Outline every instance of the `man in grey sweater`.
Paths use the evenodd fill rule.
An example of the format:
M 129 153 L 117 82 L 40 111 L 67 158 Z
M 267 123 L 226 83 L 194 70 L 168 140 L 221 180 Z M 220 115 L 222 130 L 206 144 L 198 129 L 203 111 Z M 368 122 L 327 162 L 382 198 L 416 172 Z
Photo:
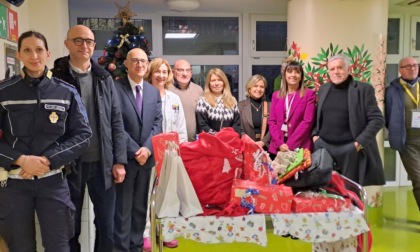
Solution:
M 184 111 L 186 122 L 188 138 L 188 141 L 194 141 L 197 133 L 196 118 L 195 113 L 197 102 L 199 97 L 203 96 L 203 91 L 202 87 L 196 84 L 191 81 L 192 73 L 191 66 L 189 62 L 183 59 L 180 59 L 175 62 L 173 70 L 175 82 L 169 89 L 180 97 Z

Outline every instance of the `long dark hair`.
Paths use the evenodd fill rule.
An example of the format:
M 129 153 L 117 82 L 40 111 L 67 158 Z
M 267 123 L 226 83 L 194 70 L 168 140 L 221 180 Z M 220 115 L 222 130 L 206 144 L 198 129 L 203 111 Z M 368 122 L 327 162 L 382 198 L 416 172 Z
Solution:
M 300 74 L 301 78 L 299 82 L 299 86 L 298 88 L 300 92 L 300 98 L 301 96 L 302 98 L 305 93 L 305 86 L 306 86 L 304 82 L 304 71 L 302 66 L 299 62 L 295 61 L 291 61 L 284 66 L 284 71 L 282 71 L 282 84 L 278 97 L 284 97 L 287 95 L 288 91 L 288 86 L 286 78 L 286 72 L 289 72 L 296 71 Z

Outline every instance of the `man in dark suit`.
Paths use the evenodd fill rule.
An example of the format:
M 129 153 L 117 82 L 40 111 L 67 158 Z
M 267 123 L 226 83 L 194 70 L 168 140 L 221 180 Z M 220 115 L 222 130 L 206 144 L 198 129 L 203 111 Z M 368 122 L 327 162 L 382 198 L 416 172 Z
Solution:
M 135 48 L 128 52 L 127 57 L 124 63 L 128 71 L 128 77 L 115 81 L 116 88 L 120 101 L 125 131 L 126 135 L 128 163 L 126 167 L 126 177 L 122 184 L 117 185 L 117 196 L 115 214 L 115 230 L 114 234 L 115 242 L 114 251 L 141 251 L 143 244 L 143 233 L 145 228 L 146 220 L 149 184 L 151 175 L 151 170 L 155 163 L 152 154 L 153 149 L 151 140 L 152 136 L 156 135 L 162 132 L 162 123 L 161 100 L 159 91 L 143 79 L 148 67 L 148 58 L 145 52 L 139 48 Z
M 328 71 L 331 81 L 321 86 L 318 93 L 318 103 L 316 123 L 313 133 L 314 149 L 326 148 L 337 163 L 337 171 L 352 180 L 364 186 L 373 185 L 384 185 L 385 181 L 382 163 L 376 140 L 376 136 L 380 129 L 384 127 L 384 118 L 377 104 L 373 87 L 365 83 L 356 81 L 352 77 L 349 72 L 350 65 L 348 57 L 342 54 L 339 54 L 328 58 Z

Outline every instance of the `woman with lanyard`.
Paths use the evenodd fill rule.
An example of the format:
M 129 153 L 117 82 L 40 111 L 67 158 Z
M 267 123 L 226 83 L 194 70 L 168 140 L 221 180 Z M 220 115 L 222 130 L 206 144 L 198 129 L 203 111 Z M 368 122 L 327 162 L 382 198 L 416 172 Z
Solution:
M 287 64 L 283 70 L 282 83 L 280 90 L 273 93 L 272 100 L 272 105 L 270 111 L 268 122 L 271 141 L 268 149 L 271 157 L 275 157 L 278 151 L 284 152 L 298 148 L 306 148 L 312 151 L 313 144 L 311 138 L 311 132 L 315 118 L 315 112 L 316 96 L 313 90 L 307 89 L 303 81 L 304 75 L 302 66 L 297 61 L 292 61 Z
M 25 65 L 20 74 L 0 83 L 0 130 L 4 131 L 0 142 L 0 233 L 11 251 L 23 252 L 30 251 L 36 251 L 35 230 L 35 212 L 39 221 L 43 246 L 46 252 L 70 252 L 69 240 L 74 234 L 74 216 L 75 208 L 70 198 L 70 194 L 66 178 L 62 171 L 64 165 L 77 158 L 88 147 L 91 132 L 85 110 L 80 97 L 74 87 L 56 78 L 52 78 L 52 73 L 46 68 L 46 63 L 50 56 L 46 39 L 42 34 L 32 31 L 22 33 L 18 40 L 18 49 L 16 56 Z

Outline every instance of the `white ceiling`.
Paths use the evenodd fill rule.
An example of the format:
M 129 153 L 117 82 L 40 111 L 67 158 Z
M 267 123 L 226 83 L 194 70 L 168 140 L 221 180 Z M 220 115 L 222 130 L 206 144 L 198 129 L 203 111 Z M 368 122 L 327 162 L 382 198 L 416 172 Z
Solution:
M 287 8 L 289 0 L 199 0 L 201 4 L 199 8 L 188 13 L 204 13 L 208 12 L 215 13 L 243 13 L 266 14 L 274 14 L 287 15 Z M 135 13 L 172 12 L 166 4 L 167 0 L 130 0 L 130 5 L 132 10 L 136 10 Z M 127 0 L 68 0 L 70 5 L 85 9 L 97 10 L 104 9 L 115 9 L 115 2 L 123 6 L 129 1 Z M 418 0 L 388 0 L 390 11 L 394 9 L 403 7 L 408 8 L 420 8 L 417 2 L 415 4 L 409 5 L 407 4 Z M 337 0 L 340 1 L 362 1 L 360 0 Z
M 287 14 L 287 4 L 289 0 L 200 0 L 200 7 L 192 12 L 209 12 L 236 13 L 241 12 L 264 13 L 271 14 L 269 13 L 283 14 Z M 139 12 L 169 12 L 171 11 L 166 4 L 167 0 L 131 0 L 130 3 L 131 9 L 141 10 Z M 127 0 L 68 0 L 70 5 L 81 7 L 82 6 L 93 9 L 107 7 L 111 4 L 113 7 L 115 2 L 123 6 L 127 3 Z

